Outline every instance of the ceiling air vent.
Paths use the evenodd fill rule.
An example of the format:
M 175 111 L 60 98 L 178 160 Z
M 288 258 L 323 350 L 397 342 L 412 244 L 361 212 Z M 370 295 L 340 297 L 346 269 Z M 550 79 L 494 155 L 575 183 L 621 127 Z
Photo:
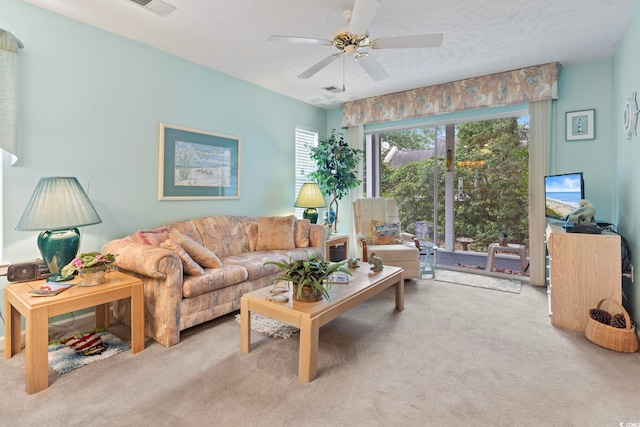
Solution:
M 164 17 L 176 9 L 177 8 L 161 0 L 128 0 L 141 6 L 150 11 Z
M 342 89 L 333 85 L 330 86 L 328 86 L 321 89 L 323 89 L 329 92 L 333 93 L 337 93 L 342 92 Z

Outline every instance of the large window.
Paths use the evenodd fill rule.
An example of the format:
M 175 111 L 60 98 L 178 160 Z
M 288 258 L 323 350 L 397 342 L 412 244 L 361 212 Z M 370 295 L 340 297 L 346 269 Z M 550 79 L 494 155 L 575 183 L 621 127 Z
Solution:
M 424 127 L 397 131 L 379 132 L 380 168 L 380 196 L 394 198 L 398 204 L 404 230 L 418 234 L 428 222 L 429 235 L 441 249 L 486 252 L 488 244 L 496 242 L 503 236 L 512 242 L 529 246 L 528 197 L 528 117 L 507 117 L 498 119 Z
M 299 128 L 295 128 L 295 186 L 294 201 L 297 196 L 303 184 L 309 181 L 308 174 L 315 169 L 315 165 L 310 156 L 310 147 L 316 147 L 318 143 L 318 131 Z M 295 214 L 297 218 L 302 218 L 304 210 L 303 208 L 295 208 Z

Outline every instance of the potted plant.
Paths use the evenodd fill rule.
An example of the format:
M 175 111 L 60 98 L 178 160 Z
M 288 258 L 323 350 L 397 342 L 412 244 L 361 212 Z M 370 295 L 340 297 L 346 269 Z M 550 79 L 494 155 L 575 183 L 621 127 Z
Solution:
M 337 134 L 334 128 L 329 137 L 319 141 L 317 147 L 310 147 L 310 156 L 318 168 L 309 174 L 310 178 L 318 183 L 323 194 L 332 197 L 329 207 L 329 212 L 335 212 L 335 220 L 329 223 L 332 232 L 337 232 L 338 212 L 338 201 L 348 194 L 349 190 L 354 188 L 361 184 L 361 180 L 357 178 L 357 170 L 358 162 L 364 157 L 364 151 L 359 149 L 352 149 L 344 140 L 342 133 Z
M 344 265 L 346 261 L 338 263 L 332 263 L 326 260 L 318 260 L 313 257 L 308 260 L 271 261 L 265 262 L 264 265 L 271 264 L 277 266 L 282 270 L 275 280 L 281 280 L 290 282 L 294 285 L 293 292 L 293 298 L 299 301 L 308 302 L 320 301 L 323 297 L 330 299 L 328 291 L 331 284 L 325 280 L 335 272 L 341 272 L 351 275 L 349 271 Z
M 93 286 L 99 284 L 105 283 L 105 275 L 109 270 L 111 265 L 115 260 L 116 255 L 108 253 L 104 254 L 97 252 L 91 252 L 87 253 L 82 253 L 75 258 L 68 264 L 62 268 L 61 273 L 63 277 L 71 277 L 76 270 L 82 278 L 81 286 Z

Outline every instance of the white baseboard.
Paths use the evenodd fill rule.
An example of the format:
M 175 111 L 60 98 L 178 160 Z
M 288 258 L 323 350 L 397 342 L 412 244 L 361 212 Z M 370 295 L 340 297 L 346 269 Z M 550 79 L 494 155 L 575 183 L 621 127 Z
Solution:
M 65 337 L 76 331 L 82 331 L 93 328 L 95 324 L 95 312 L 90 312 L 75 317 L 72 319 L 65 319 L 50 323 L 49 327 L 61 328 L 58 330 L 60 337 Z M 21 347 L 24 348 L 25 338 L 25 331 L 21 330 Z M 5 335 L 0 338 L 0 346 L 4 352 L 5 344 Z M 68 325 L 70 321 L 72 324 Z

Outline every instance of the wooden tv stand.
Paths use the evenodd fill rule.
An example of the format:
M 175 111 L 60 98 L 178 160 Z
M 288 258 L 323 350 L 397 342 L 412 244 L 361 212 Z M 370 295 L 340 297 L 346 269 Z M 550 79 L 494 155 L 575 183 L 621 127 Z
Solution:
M 609 298 L 621 303 L 622 293 L 621 240 L 619 235 L 609 232 L 598 234 L 566 233 L 562 227 L 549 224 L 546 231 L 549 275 L 548 292 L 550 303 L 551 324 L 560 328 L 585 331 L 589 317 L 589 310 L 596 307 L 601 299 Z

